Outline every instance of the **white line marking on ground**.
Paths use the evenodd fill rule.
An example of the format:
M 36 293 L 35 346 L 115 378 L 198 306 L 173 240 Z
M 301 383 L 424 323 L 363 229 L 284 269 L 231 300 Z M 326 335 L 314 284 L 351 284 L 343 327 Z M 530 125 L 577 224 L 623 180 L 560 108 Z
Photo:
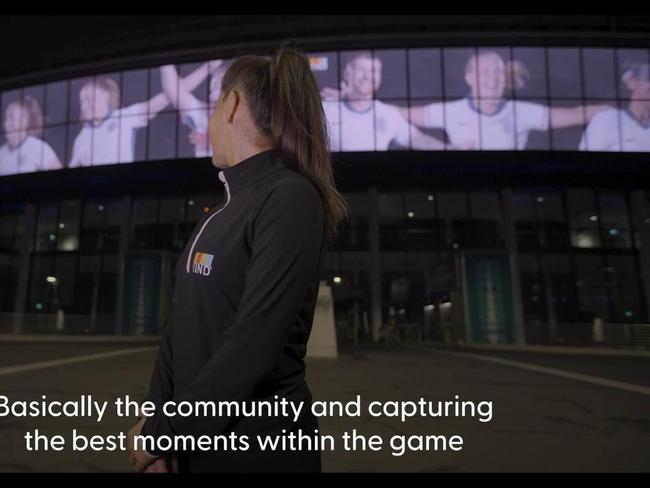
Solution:
M 403 346 L 409 349 L 418 350 L 424 350 L 435 353 L 465 358 L 469 358 L 524 370 L 580 381 L 587 383 L 603 386 L 650 396 L 650 387 L 629 383 L 622 382 L 605 378 L 580 373 L 572 372 L 544 366 L 512 360 L 469 353 L 449 351 L 435 349 L 423 348 L 415 346 Z
M 91 354 L 51 360 L 6 367 L 0 368 L 0 376 L 4 376 L 24 372 L 61 366 L 90 361 L 109 358 L 131 354 L 135 354 L 146 351 L 157 349 L 157 347 L 144 347 Z

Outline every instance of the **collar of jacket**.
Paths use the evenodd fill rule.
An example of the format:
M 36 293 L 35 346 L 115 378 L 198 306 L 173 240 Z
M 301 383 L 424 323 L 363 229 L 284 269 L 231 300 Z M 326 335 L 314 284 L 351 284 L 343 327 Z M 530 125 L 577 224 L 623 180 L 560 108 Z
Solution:
M 281 158 L 278 152 L 274 150 L 269 150 L 257 154 L 242 161 L 233 166 L 224 169 L 219 172 L 219 179 L 227 186 L 228 190 L 231 195 L 235 194 L 239 189 L 256 182 L 265 176 L 287 165 Z

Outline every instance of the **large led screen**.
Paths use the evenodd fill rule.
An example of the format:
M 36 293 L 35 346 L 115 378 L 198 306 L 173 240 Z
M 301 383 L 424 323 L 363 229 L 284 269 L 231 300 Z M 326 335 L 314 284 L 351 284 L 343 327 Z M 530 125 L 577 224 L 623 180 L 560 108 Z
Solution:
M 442 151 L 579 151 L 650 152 L 650 51 L 643 49 L 511 47 L 455 47 L 369 50 L 309 53 L 310 63 L 320 87 L 324 111 L 328 124 L 332 152 L 407 150 Z M 14 89 L 1 92 L 0 175 L 166 159 L 209 157 L 208 119 L 219 92 L 228 60 L 209 61 L 131 70 Z

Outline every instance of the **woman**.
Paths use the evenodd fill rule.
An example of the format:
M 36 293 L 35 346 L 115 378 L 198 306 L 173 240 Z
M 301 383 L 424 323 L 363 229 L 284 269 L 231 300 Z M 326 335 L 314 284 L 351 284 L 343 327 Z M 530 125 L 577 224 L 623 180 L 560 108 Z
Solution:
M 5 111 L 3 123 L 6 142 L 0 149 L 0 175 L 4 175 L 33 172 L 43 170 L 61 169 L 62 165 L 53 149 L 42 139 L 44 120 L 40 104 L 33 98 L 28 95 L 18 100 L 10 102 Z
M 512 89 L 514 83 L 521 85 L 526 83 L 525 69 L 522 64 L 512 65 L 505 62 L 499 53 L 488 49 L 472 54 L 466 63 L 464 80 L 469 89 L 468 96 L 457 100 L 437 102 L 401 110 L 402 116 L 421 129 L 445 129 L 450 141 L 447 149 L 474 150 L 525 150 L 531 131 L 545 131 L 585 125 L 596 113 L 610 108 L 605 104 L 589 104 L 566 107 L 548 107 L 543 104 L 522 100 L 507 99 L 508 92 Z M 508 81 L 508 75 L 514 75 L 516 79 Z
M 334 235 L 338 223 L 347 215 L 347 205 L 334 186 L 322 106 L 317 86 L 306 58 L 294 50 L 282 49 L 271 59 L 250 55 L 235 60 L 224 76 L 221 93 L 210 118 L 209 131 L 214 163 L 226 192 L 226 203 L 203 218 L 193 233 L 178 263 L 173 309 L 151 381 L 149 399 L 157 405 L 156 416 L 141 419 L 130 433 L 154 436 L 235 434 L 249 436 L 282 434 L 282 430 L 312 433 L 318 426 L 308 407 L 296 424 L 285 418 L 167 418 L 161 414 L 161 406 L 168 401 L 273 401 L 275 396 L 310 406 L 312 397 L 304 379 L 304 358 L 318 291 L 319 273 L 327 238 Z M 180 471 L 320 471 L 320 452 L 260 452 L 252 441 L 250 451 L 178 452 L 178 466 Z M 165 453 L 133 451 L 129 455 L 136 471 L 165 471 Z

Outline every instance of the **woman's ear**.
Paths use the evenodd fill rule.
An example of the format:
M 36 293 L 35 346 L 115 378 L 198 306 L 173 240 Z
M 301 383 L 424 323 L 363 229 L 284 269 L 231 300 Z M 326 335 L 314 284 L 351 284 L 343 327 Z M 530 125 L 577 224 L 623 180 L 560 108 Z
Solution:
M 229 102 L 227 108 L 227 122 L 232 124 L 234 117 L 236 113 L 239 108 L 241 99 L 239 92 L 235 89 L 229 93 Z

